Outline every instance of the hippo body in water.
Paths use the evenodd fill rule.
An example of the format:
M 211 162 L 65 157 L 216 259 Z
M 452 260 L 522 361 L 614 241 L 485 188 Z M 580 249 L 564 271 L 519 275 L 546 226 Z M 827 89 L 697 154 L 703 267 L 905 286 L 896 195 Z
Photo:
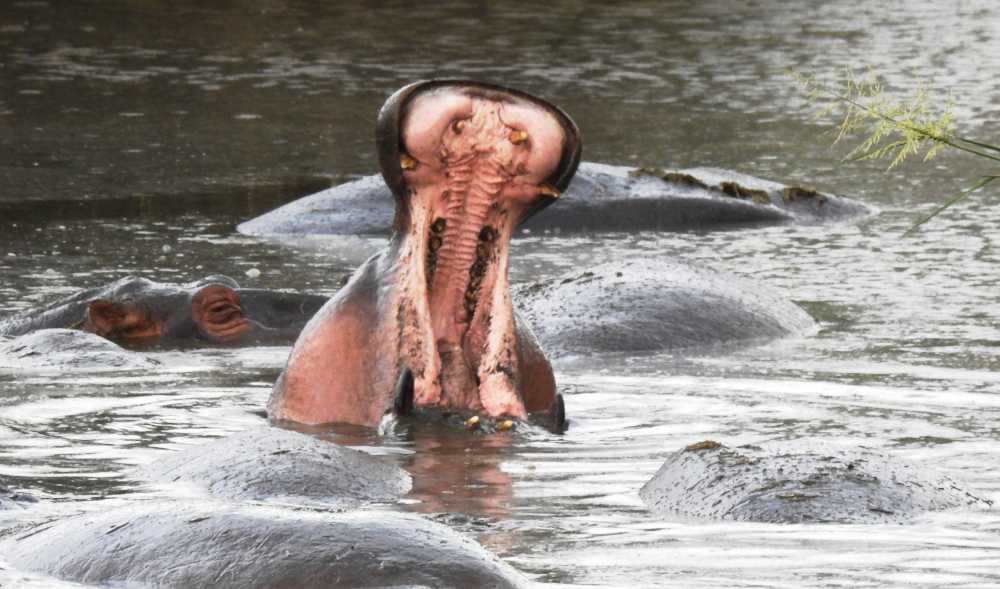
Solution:
M 551 368 L 527 325 L 518 319 L 511 303 L 507 279 L 509 240 L 515 228 L 536 211 L 552 203 L 568 185 L 579 163 L 581 140 L 574 124 L 559 108 L 531 96 L 501 87 L 465 81 L 436 81 L 411 84 L 390 97 L 379 116 L 377 135 L 381 172 L 396 201 L 389 248 L 366 262 L 304 329 L 273 391 L 268 407 L 270 417 L 308 423 L 340 422 L 376 426 L 387 413 L 403 414 L 412 406 L 476 411 L 493 418 L 526 418 L 529 411 L 560 410 Z
M 757 343 L 772 339 L 816 333 L 817 325 L 806 312 L 761 284 L 702 265 L 673 260 L 638 259 L 603 264 L 552 279 L 514 285 L 511 293 L 522 313 L 533 326 L 544 349 L 553 357 L 589 355 L 596 353 L 624 353 L 691 350 L 738 344 Z
M 0 369 L 54 371 L 113 371 L 146 370 L 156 367 L 156 362 L 136 352 L 123 348 L 115 343 L 96 335 L 72 329 L 53 328 L 32 331 L 9 341 L 0 341 Z
M 183 285 L 162 284 L 134 276 L 128 276 L 110 284 L 80 292 L 40 308 L 28 310 L 0 321 L 0 336 L 20 336 L 36 330 L 59 328 L 79 330 L 119 342 L 137 340 L 176 343 L 188 341 L 234 344 L 257 342 L 293 342 L 302 327 L 329 298 L 325 296 L 242 288 L 232 279 L 224 276 L 213 276 Z
M 0 540 L 0 555 L 20 570 L 49 574 L 60 579 L 106 586 L 150 586 L 178 589 L 207 587 L 265 589 L 288 587 L 344 588 L 433 587 L 451 588 L 480 587 L 514 588 L 531 586 L 522 576 L 485 549 L 441 524 L 383 509 L 338 511 L 366 503 L 392 503 L 412 488 L 408 473 L 365 453 L 299 433 L 272 427 L 258 427 L 192 448 L 183 449 L 139 469 L 137 477 L 157 482 L 159 498 L 17 530 Z M 191 500 L 192 491 L 200 489 L 215 501 Z M 176 489 L 184 501 L 162 498 Z
M 355 511 L 346 513 L 258 504 L 191 501 L 179 502 L 161 500 L 140 502 L 121 508 L 69 518 L 9 535 L 0 542 L 0 554 L 19 570 L 45 573 L 61 579 L 104 586 L 147 586 L 174 589 L 226 588 L 253 589 L 275 589 L 291 587 L 348 588 L 433 587 L 463 589 L 470 587 L 517 588 L 532 586 L 525 578 L 482 547 L 442 525 L 413 516 L 387 511 Z
M 776 442 L 755 446 L 729 447 L 707 440 L 674 453 L 640 492 L 640 497 L 653 510 L 675 515 L 706 517 L 738 521 L 778 523 L 902 523 L 927 512 L 966 507 L 987 507 L 988 502 L 972 495 L 958 483 L 923 466 L 871 449 L 807 442 Z
M 802 187 L 788 186 L 731 171 L 712 168 L 697 168 L 674 171 L 652 170 L 585 162 L 580 166 L 564 197 L 525 221 L 520 228 L 535 232 L 547 230 L 563 232 L 660 230 L 665 231 L 737 227 L 793 222 L 823 222 L 858 218 L 872 213 L 869 207 L 856 201 Z M 250 235 L 387 235 L 394 215 L 393 197 L 381 176 L 373 174 L 297 200 L 238 226 L 239 232 Z
M 393 502 L 410 490 L 412 484 L 410 476 L 402 469 L 385 463 L 363 452 L 345 447 L 304 434 L 275 427 L 256 427 L 203 445 L 184 449 L 138 469 L 135 474 L 138 478 L 169 486 L 180 483 L 203 488 L 212 498 L 230 501 L 257 500 L 279 500 L 285 503 L 326 504 L 355 504 L 361 502 Z

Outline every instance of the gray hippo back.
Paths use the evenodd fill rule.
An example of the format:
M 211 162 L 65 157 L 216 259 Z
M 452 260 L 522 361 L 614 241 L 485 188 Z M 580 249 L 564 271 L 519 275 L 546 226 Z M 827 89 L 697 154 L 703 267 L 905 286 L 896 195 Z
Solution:
M 433 587 L 462 589 L 471 587 L 514 588 L 531 586 L 522 576 L 485 549 L 444 526 L 413 516 L 388 511 L 360 511 L 344 513 L 264 505 L 214 502 L 169 502 L 159 501 L 142 502 L 122 508 L 70 518 L 11 535 L 0 542 L 0 554 L 20 570 L 45 573 L 64 580 L 115 587 L 153 586 L 168 589 L 232 589 Z
M 557 230 L 561 232 L 665 230 L 672 231 L 769 224 L 787 222 L 822 222 L 857 218 L 871 213 L 871 209 L 857 201 L 800 187 L 788 186 L 731 171 L 711 168 L 700 168 L 671 172 L 583 162 L 563 198 L 527 220 L 521 227 L 531 230 Z M 361 178 L 300 199 L 239 225 L 238 230 L 247 235 L 388 235 L 392 222 L 394 206 L 390 190 L 379 175 Z
M 729 448 L 716 442 L 708 441 L 689 446 L 673 454 L 640 492 L 640 497 L 653 510 L 684 516 L 698 516 L 740 521 L 782 523 L 901 523 L 923 513 L 962 507 L 985 507 L 989 503 L 972 495 L 957 482 L 926 467 L 871 449 L 817 443 L 787 442 Z
M 175 453 L 141 468 L 136 473 L 138 477 L 165 484 L 188 483 L 206 489 L 213 498 L 233 501 L 277 499 L 286 502 L 326 503 L 393 502 L 410 490 L 411 477 L 401 469 L 382 462 L 363 452 L 318 439 L 308 435 L 273 427 L 258 427 Z
M 624 262 L 607 263 L 550 280 L 513 285 L 512 296 L 546 351 L 554 357 L 594 353 L 672 351 L 769 340 L 812 333 L 817 329 L 815 322 L 801 309 L 762 284 L 699 264 L 679 261 L 638 259 Z

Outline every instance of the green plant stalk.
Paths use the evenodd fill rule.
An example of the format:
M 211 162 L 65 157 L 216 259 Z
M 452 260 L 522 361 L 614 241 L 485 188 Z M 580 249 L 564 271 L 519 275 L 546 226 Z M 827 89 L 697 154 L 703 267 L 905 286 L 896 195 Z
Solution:
M 931 141 L 936 145 L 928 150 L 924 160 L 930 159 L 940 147 L 946 146 L 988 159 L 1000 162 L 1000 157 L 989 152 L 1000 153 L 1000 147 L 982 142 L 951 135 L 950 96 L 943 115 L 936 123 L 926 118 L 925 126 L 917 126 L 891 116 L 873 107 L 863 104 L 848 94 L 838 93 L 806 76 L 786 68 L 785 73 L 801 82 L 803 87 L 811 87 L 810 99 L 824 94 L 833 98 L 832 104 L 840 103 L 848 105 L 844 121 L 839 127 L 838 142 L 850 132 L 858 128 L 864 119 L 871 118 L 889 124 L 885 127 L 874 124 L 869 128 L 870 137 L 845 159 L 856 161 L 877 158 L 899 149 L 904 149 L 890 165 L 890 169 L 904 159 L 909 151 L 916 152 L 923 141 Z M 852 72 L 847 70 L 849 91 L 852 86 L 860 97 L 867 90 L 872 100 L 880 100 L 888 109 L 901 112 L 908 116 L 926 115 L 925 93 L 930 86 L 921 86 L 911 108 L 909 100 L 898 106 L 884 99 L 881 88 L 875 81 L 857 83 Z M 991 183 L 1000 176 L 989 175 L 983 177 L 976 185 L 950 200 L 907 230 L 901 237 L 904 237 L 948 208 Z M 893 130 L 903 133 L 907 139 L 878 147 L 877 142 Z M 828 105 L 817 117 L 830 113 L 834 107 Z M 852 111 L 853 107 L 867 114 L 862 116 Z M 857 157 L 850 157 L 859 151 L 865 152 Z M 928 129 L 944 131 L 932 132 Z

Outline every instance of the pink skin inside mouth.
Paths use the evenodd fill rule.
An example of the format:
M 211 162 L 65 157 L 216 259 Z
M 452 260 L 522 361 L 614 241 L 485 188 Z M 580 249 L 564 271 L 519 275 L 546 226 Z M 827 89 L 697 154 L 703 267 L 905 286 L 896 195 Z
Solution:
M 518 373 L 513 311 L 509 296 L 507 276 L 509 238 L 516 226 L 546 192 L 544 183 L 559 166 L 566 134 L 554 115 L 528 101 L 508 96 L 500 100 L 460 88 L 444 87 L 416 96 L 407 106 L 401 129 L 406 154 L 402 156 L 411 222 L 407 232 L 407 259 L 414 267 L 402 292 L 422 293 L 426 287 L 426 304 L 413 305 L 419 320 L 403 328 L 402 339 L 417 342 L 415 398 L 416 404 L 482 410 L 492 416 L 527 417 L 514 375 Z

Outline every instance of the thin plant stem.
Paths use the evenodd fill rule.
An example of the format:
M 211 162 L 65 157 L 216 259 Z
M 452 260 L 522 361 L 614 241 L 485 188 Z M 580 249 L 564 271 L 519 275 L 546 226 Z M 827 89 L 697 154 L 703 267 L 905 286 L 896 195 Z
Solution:
M 815 118 L 826 116 L 840 109 L 844 110 L 844 118 L 837 128 L 837 143 L 856 131 L 863 131 L 868 137 L 846 157 L 844 161 L 856 161 L 879 158 L 895 152 L 889 170 L 899 164 L 910 154 L 919 152 L 924 145 L 930 144 L 924 157 L 925 161 L 934 157 L 940 148 L 949 147 L 990 160 L 1000 162 L 1000 146 L 954 135 L 951 95 L 949 91 L 943 110 L 935 114 L 930 111 L 929 98 L 933 80 L 918 80 L 917 94 L 901 102 L 895 102 L 886 97 L 883 89 L 870 69 L 866 77 L 857 78 L 851 69 L 845 69 L 846 91 L 838 91 L 811 76 L 785 69 L 787 74 L 799 81 L 801 86 L 807 88 L 809 100 L 823 98 L 829 102 Z M 904 237 L 948 208 L 988 185 L 1000 176 L 987 174 L 976 185 L 948 201 L 906 231 Z M 902 134 L 902 139 L 883 144 L 884 139 L 894 134 Z

